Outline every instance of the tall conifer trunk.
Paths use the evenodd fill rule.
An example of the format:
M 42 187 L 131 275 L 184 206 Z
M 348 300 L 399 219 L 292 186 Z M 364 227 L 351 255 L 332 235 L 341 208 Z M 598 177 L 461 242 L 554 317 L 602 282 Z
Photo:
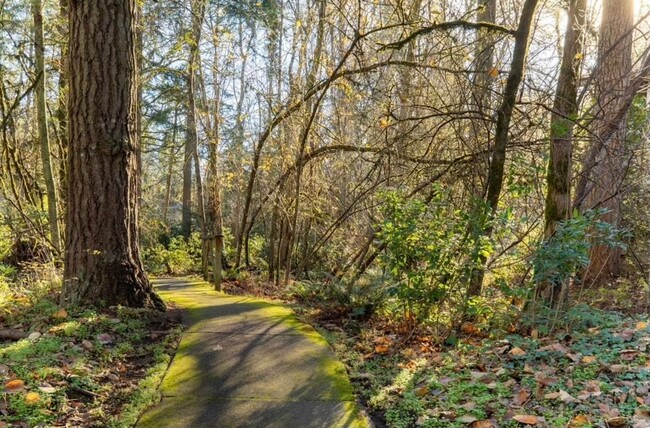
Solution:
M 96 1 L 74 0 L 70 2 L 70 73 L 68 194 L 63 299 L 64 304 L 122 305 L 134 307 L 148 307 L 165 308 L 161 299 L 154 293 L 142 266 L 138 244 L 138 198 L 137 161 L 138 141 L 136 129 L 137 103 L 135 36 L 135 0 Z

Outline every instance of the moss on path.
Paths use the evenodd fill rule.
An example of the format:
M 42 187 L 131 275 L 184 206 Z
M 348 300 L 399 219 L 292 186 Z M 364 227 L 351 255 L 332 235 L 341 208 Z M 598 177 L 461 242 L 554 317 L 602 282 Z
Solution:
M 311 327 L 299 321 L 289 309 L 281 305 L 241 296 L 229 296 L 212 290 L 208 284 L 186 279 L 161 279 L 155 281 L 156 289 L 163 297 L 176 303 L 184 309 L 184 321 L 187 326 L 175 357 L 161 385 L 162 402 L 143 415 L 137 427 L 367 427 L 368 423 L 355 403 L 352 388 L 343 365 L 338 361 L 325 340 Z

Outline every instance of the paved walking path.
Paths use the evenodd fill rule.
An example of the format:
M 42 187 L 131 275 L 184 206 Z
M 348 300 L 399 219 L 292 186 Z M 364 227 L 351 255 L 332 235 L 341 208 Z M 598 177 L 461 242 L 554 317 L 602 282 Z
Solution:
M 298 321 L 289 309 L 276 304 L 241 296 L 229 296 L 213 291 L 209 285 L 186 279 L 162 279 L 154 281 L 157 290 L 162 296 L 175 302 L 184 309 L 184 322 L 187 326 L 176 354 L 161 386 L 162 402 L 142 416 L 137 426 L 161 428 L 230 427 L 285 427 L 290 428 L 369 427 L 356 404 L 344 366 L 338 361 L 326 342 L 313 328 Z

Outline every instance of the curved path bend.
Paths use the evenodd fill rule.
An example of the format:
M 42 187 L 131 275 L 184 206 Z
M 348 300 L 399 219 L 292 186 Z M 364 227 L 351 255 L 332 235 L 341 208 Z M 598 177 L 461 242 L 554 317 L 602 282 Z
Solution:
M 160 387 L 162 402 L 142 415 L 136 427 L 175 428 L 215 427 L 290 428 L 369 427 L 368 423 L 357 405 L 344 367 L 337 359 L 325 340 L 311 327 L 299 321 L 287 307 L 243 296 L 230 296 L 214 291 L 208 284 L 187 279 L 155 279 L 155 288 L 163 297 L 176 303 L 183 309 L 183 320 L 186 327 L 176 354 Z

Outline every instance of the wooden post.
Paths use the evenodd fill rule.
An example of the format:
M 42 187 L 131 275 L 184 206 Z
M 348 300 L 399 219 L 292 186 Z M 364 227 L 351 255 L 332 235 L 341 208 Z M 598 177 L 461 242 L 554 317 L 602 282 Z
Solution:
M 214 243 L 213 266 L 213 277 L 215 286 L 215 290 L 222 291 L 221 280 L 222 282 L 222 260 L 221 256 L 223 251 L 223 234 L 216 234 L 214 237 Z

